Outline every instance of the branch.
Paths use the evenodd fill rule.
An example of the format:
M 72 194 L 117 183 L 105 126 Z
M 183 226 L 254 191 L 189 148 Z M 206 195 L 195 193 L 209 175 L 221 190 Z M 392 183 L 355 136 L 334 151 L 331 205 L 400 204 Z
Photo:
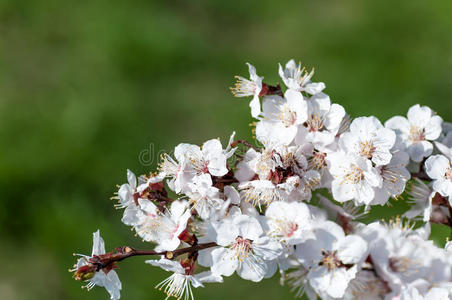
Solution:
M 238 145 L 238 144 L 242 144 L 247 147 L 249 148 L 253 148 L 254 150 L 259 151 L 260 149 L 252 145 L 252 144 L 245 140 L 237 140 L 231 143 L 231 147 L 234 147 Z
M 77 280 L 84 280 L 90 276 L 94 276 L 94 272 L 102 270 L 108 271 L 116 268 L 116 263 L 134 256 L 147 256 L 164 255 L 168 259 L 172 260 L 181 255 L 188 253 L 191 255 L 196 255 L 198 251 L 212 247 L 219 246 L 215 243 L 211 242 L 209 243 L 197 244 L 190 247 L 174 250 L 176 251 L 165 251 L 159 252 L 152 250 L 137 250 L 127 246 L 117 248 L 112 252 L 100 255 L 95 255 L 89 259 L 89 263 L 75 270 L 74 278 Z

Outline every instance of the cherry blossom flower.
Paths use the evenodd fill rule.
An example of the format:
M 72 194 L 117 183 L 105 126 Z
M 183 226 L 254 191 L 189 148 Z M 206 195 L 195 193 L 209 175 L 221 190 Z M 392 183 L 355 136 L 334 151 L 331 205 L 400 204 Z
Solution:
M 128 183 L 121 185 L 118 191 L 117 196 L 112 198 L 119 199 L 119 203 L 115 208 L 125 208 L 123 215 L 122 222 L 127 225 L 132 226 L 138 221 L 138 216 L 140 209 L 138 199 L 143 197 L 143 195 L 147 189 L 153 188 L 155 187 L 159 189 L 163 187 L 163 182 L 164 176 L 160 175 L 151 176 L 148 178 L 141 176 L 138 179 L 138 187 L 137 184 L 137 179 L 134 173 L 129 170 L 127 170 Z
M 235 85 L 231 90 L 235 97 L 243 97 L 252 96 L 253 98 L 249 105 L 251 109 L 251 114 L 253 118 L 258 118 L 261 112 L 261 108 L 259 98 L 262 88 L 262 83 L 263 77 L 260 77 L 257 75 L 255 67 L 248 63 L 247 64 L 249 68 L 250 80 L 244 78 L 240 76 L 236 76 L 237 81 Z
M 265 96 L 263 102 L 263 118 L 256 126 L 256 138 L 265 145 L 288 145 L 292 142 L 296 135 L 298 130 L 298 126 L 306 122 L 308 117 L 307 104 L 301 93 L 291 90 L 287 90 L 284 95 L 284 98 L 279 96 Z
M 122 222 L 127 225 L 133 225 L 137 220 L 137 216 L 139 208 L 138 205 L 138 200 L 140 193 L 143 189 L 147 187 L 145 177 L 139 177 L 138 180 L 139 187 L 137 189 L 137 179 L 135 175 L 131 170 L 127 170 L 127 175 L 128 183 L 121 185 L 118 191 L 117 199 L 119 199 L 119 204 L 115 206 L 118 208 L 126 208 L 123 215 Z
M 167 182 L 170 189 L 178 193 L 189 191 L 187 184 L 191 181 L 194 176 L 193 172 L 189 169 L 185 155 L 185 153 L 192 147 L 188 144 L 184 144 L 182 143 L 175 147 L 174 153 L 175 159 L 173 159 L 170 155 L 166 154 L 162 155 L 162 161 L 159 165 L 159 168 L 162 175 L 170 178 Z
M 190 197 L 190 202 L 193 206 L 193 208 L 198 214 L 201 218 L 206 219 L 210 217 L 214 210 L 222 209 L 221 208 L 224 201 L 220 197 L 220 193 L 218 188 L 212 186 L 212 177 L 208 174 L 203 174 L 198 176 L 193 179 L 193 183 L 190 183 L 191 188 L 192 192 L 186 194 Z
M 433 179 L 433 189 L 440 194 L 445 197 L 449 197 L 449 202 L 452 197 L 452 168 L 451 163 L 449 159 L 443 155 L 433 155 L 428 158 L 425 163 L 425 170 L 428 176 Z
M 433 209 L 433 205 L 432 201 L 437 192 L 434 191 L 421 180 L 416 178 L 411 187 L 408 191 L 409 201 L 411 205 L 410 209 L 402 215 L 407 218 L 412 219 L 418 216 L 421 216 L 424 222 L 428 222 L 431 217 Z
M 435 115 L 429 107 L 425 106 L 421 106 L 417 104 L 409 109 L 407 116 L 407 118 L 400 116 L 393 117 L 385 122 L 385 127 L 392 129 L 396 132 L 398 140 L 397 143 L 397 147 L 409 153 L 411 159 L 415 162 L 421 162 L 423 158 L 429 156 L 433 150 L 433 146 L 430 141 L 434 141 L 439 138 L 441 132 L 442 118 Z
M 361 117 L 354 119 L 350 126 L 350 131 L 345 133 L 340 137 L 339 144 L 345 152 L 349 153 L 369 159 L 377 166 L 386 165 L 390 162 L 392 155 L 390 151 L 396 140 L 396 134 L 391 130 L 383 127 L 383 126 L 377 118 L 373 117 Z
M 284 70 L 279 63 L 279 74 L 281 78 L 287 87 L 296 91 L 304 91 L 312 95 L 320 93 L 325 87 L 325 85 L 323 82 L 317 83 L 310 82 L 314 74 L 314 68 L 309 74 L 306 69 L 301 67 L 301 64 L 296 64 L 292 58 L 285 66 Z
M 372 167 L 371 161 L 360 156 L 355 156 L 339 152 L 328 154 L 327 160 L 330 172 L 334 178 L 331 185 L 331 188 L 334 199 L 341 202 L 352 200 L 358 205 L 364 204 L 368 206 L 375 197 L 375 188 L 382 186 L 382 178 L 376 169 Z
M 81 257 L 77 262 L 72 271 L 75 272 L 74 277 L 78 280 L 88 281 L 88 283 L 85 287 L 90 291 L 95 285 L 105 288 L 110 295 L 110 300 L 115 300 L 120 299 L 120 291 L 122 286 L 117 273 L 113 270 L 114 266 L 111 266 L 107 268 L 98 268 L 97 263 L 97 257 L 106 253 L 104 241 L 100 235 L 100 231 L 98 230 L 93 233 L 93 247 L 91 256 L 81 255 Z
M 361 263 L 365 260 L 368 249 L 367 244 L 361 237 L 354 235 L 345 236 L 344 232 L 340 226 L 330 221 L 327 221 L 315 230 L 315 239 L 310 239 L 296 246 L 296 256 L 305 267 L 309 269 L 308 278 L 310 284 L 318 294 L 325 293 L 331 297 L 335 298 L 339 298 L 343 297 L 350 281 L 355 277 L 359 269 Z
M 222 276 L 216 275 L 209 271 L 201 272 L 203 273 L 194 274 L 194 267 L 190 262 L 174 261 L 163 258 L 159 260 L 147 260 L 146 263 L 159 267 L 166 271 L 173 272 L 172 275 L 157 285 L 156 288 L 164 291 L 168 297 L 174 297 L 177 299 L 190 300 L 188 299 L 194 300 L 194 296 L 192 291 L 192 287 L 196 288 L 200 287 L 204 287 L 203 283 L 208 282 L 223 282 Z
M 268 227 L 267 235 L 276 239 L 279 241 L 289 245 L 294 245 L 303 242 L 307 239 L 314 237 L 313 232 L 312 216 L 307 205 L 305 203 L 295 202 L 286 202 L 278 201 L 270 204 L 267 209 L 265 214 Z
M 155 242 L 158 244 L 156 248 L 157 251 L 171 251 L 176 249 L 180 243 L 179 235 L 186 229 L 187 222 L 191 215 L 190 210 L 187 209 L 187 203 L 182 201 L 175 201 L 171 203 L 170 209 L 163 213 L 158 210 L 158 209 L 151 201 L 143 199 L 139 199 L 139 203 L 141 208 L 141 212 L 139 216 L 139 221 L 134 226 L 137 233 L 143 240 L 150 242 Z
M 391 160 L 387 165 L 381 166 L 377 168 L 379 173 L 382 178 L 382 186 L 375 188 L 375 197 L 369 205 L 382 205 L 386 204 L 390 197 L 395 198 L 402 194 L 405 189 L 406 183 L 411 177 L 410 172 L 406 168 L 409 162 L 409 155 L 405 152 L 400 151 L 393 153 Z
M 245 215 L 237 215 L 230 219 L 226 219 L 221 222 L 212 224 L 213 228 L 209 237 L 220 246 L 209 250 L 204 250 L 200 251 L 199 264 L 210 267 L 213 273 L 225 276 L 231 276 L 235 271 L 243 279 L 249 280 L 257 282 L 263 279 L 271 269 L 270 263 L 282 254 L 282 246 L 277 242 L 264 235 L 264 231 L 256 218 Z
M 408 226 L 404 225 L 399 221 L 387 225 L 377 222 L 367 225 L 362 231 L 362 236 L 368 241 L 370 249 L 370 254 L 377 274 L 390 285 L 391 290 L 395 292 L 400 292 L 403 287 L 419 279 L 435 282 L 447 281 L 451 275 L 451 271 L 447 263 L 447 257 L 443 249 L 436 247 L 432 242 L 427 240 L 430 231 L 429 227 L 414 231 Z
M 330 98 L 322 93 L 313 96 L 307 101 L 308 107 L 308 114 L 307 121 L 301 126 L 299 126 L 297 135 L 295 140 L 298 145 L 303 143 L 299 141 L 306 141 L 311 143 L 316 147 L 324 147 L 329 145 L 334 142 L 342 121 L 345 115 L 345 111 L 343 107 L 337 104 L 331 104 Z

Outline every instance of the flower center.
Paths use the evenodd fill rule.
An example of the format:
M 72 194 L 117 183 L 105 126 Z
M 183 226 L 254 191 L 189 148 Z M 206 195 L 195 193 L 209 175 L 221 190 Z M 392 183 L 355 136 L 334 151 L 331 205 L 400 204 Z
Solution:
M 313 169 L 320 170 L 326 166 L 326 160 L 325 162 L 326 155 L 325 153 L 319 152 L 314 152 L 314 154 L 310 161 L 310 162 L 309 166 L 313 168 Z
M 416 126 L 411 126 L 410 129 L 410 140 L 414 143 L 416 143 L 425 140 L 425 130 Z
M 332 270 L 341 266 L 342 264 L 338 257 L 337 256 L 337 251 L 326 251 L 322 250 L 323 259 L 322 260 L 319 264 L 321 266 L 326 266 L 328 270 Z
M 368 141 L 364 142 L 360 142 L 360 149 L 359 153 L 360 155 L 369 159 L 371 159 L 373 154 L 376 149 L 371 141 Z
M 346 174 L 343 183 L 359 184 L 358 183 L 365 179 L 364 173 L 362 169 L 355 165 L 352 165 L 350 169 L 349 173 Z
M 191 155 L 189 158 L 189 160 L 194 169 L 196 173 L 200 174 L 209 172 L 208 165 L 209 165 L 209 161 L 204 160 L 203 158 L 199 157 L 196 155 Z
M 232 246 L 232 248 L 235 252 L 235 256 L 234 257 L 241 261 L 241 262 L 249 256 L 252 249 L 252 241 L 248 239 L 243 238 L 240 236 L 238 236 Z
M 279 118 L 286 127 L 289 127 L 294 125 L 297 119 L 297 115 L 296 112 L 292 111 L 287 105 L 283 105 L 278 116 Z
M 390 269 L 394 272 L 399 273 L 403 273 L 408 271 L 412 266 L 413 265 L 411 260 L 409 258 L 403 257 L 391 257 L 388 262 Z
M 307 127 L 309 132 L 315 132 L 320 131 L 322 130 L 324 126 L 323 121 L 324 123 L 324 118 L 317 114 L 312 114 L 306 122 L 306 127 Z
M 298 225 L 297 223 L 293 222 L 288 222 L 286 229 L 286 236 L 289 237 L 293 236 L 293 234 L 297 231 L 299 226 Z

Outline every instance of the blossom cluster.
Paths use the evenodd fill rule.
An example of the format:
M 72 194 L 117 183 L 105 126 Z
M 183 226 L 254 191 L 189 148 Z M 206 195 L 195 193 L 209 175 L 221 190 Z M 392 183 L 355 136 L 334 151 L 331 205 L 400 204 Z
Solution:
M 123 247 L 107 253 L 99 232 L 94 232 L 94 244 L 91 256 L 82 255 L 73 271 L 76 279 L 88 282 L 87 287 L 104 286 L 112 299 L 120 299 L 121 283 L 115 270 L 118 262 L 133 255 L 157 255 L 158 259 L 146 260 L 147 264 L 162 268 L 171 274 L 157 286 L 169 296 L 184 300 L 193 299 L 193 289 L 214 282 L 221 283 L 227 277 L 236 274 L 243 279 L 258 282 L 279 272 L 283 284 L 287 284 L 296 296 L 306 295 L 310 299 L 447 299 L 452 295 L 452 244 L 440 247 L 429 241 L 431 222 L 452 227 L 452 124 L 446 123 L 427 106 L 413 105 L 405 116 L 396 116 L 383 123 L 374 116 L 351 118 L 342 106 L 333 102 L 325 91 L 325 83 L 313 81 L 314 71 L 309 72 L 291 59 L 284 67 L 279 64 L 279 75 L 286 88 L 266 84 L 249 63 L 249 79 L 237 75 L 236 85 L 230 89 L 236 97 L 250 97 L 251 116 L 255 119 L 255 143 L 238 139 L 232 134 L 227 144 L 222 144 L 219 139 L 208 140 L 200 146 L 186 143 L 179 144 L 172 154 L 163 154 L 157 172 L 137 177 L 128 169 L 126 183 L 120 187 L 115 197 L 119 202 L 116 207 L 123 210 L 122 222 L 133 229 L 142 240 L 151 243 L 155 249 L 147 251 Z M 390 199 L 405 199 L 410 208 L 401 216 L 389 221 L 364 221 L 363 216 L 376 205 L 387 206 Z

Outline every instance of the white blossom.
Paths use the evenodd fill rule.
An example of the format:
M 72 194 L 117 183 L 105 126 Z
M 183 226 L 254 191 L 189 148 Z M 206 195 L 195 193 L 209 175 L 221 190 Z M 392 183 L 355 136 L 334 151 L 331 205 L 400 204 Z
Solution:
M 412 160 L 419 163 L 425 157 L 429 156 L 433 150 L 433 146 L 430 141 L 438 139 L 441 133 L 442 118 L 435 115 L 429 107 L 425 106 L 421 106 L 417 104 L 411 107 L 408 112 L 407 118 L 400 116 L 396 116 L 385 122 L 385 127 L 392 129 L 396 132 L 398 140 L 397 143 L 397 147 L 408 152 Z
M 187 203 L 182 201 L 176 201 L 172 202 L 170 209 L 162 213 L 151 201 L 143 199 L 139 199 L 139 203 L 141 208 L 141 212 L 139 216 L 139 220 L 135 226 L 135 229 L 138 235 L 144 240 L 150 242 L 155 242 L 158 244 L 156 248 L 157 251 L 171 251 L 176 249 L 180 243 L 179 236 L 186 228 L 187 222 L 191 215 L 190 211 L 187 207 Z
M 425 170 L 428 176 L 433 179 L 433 189 L 440 194 L 445 197 L 452 198 L 452 168 L 450 160 L 446 157 L 442 155 L 433 155 L 428 158 L 425 163 Z
M 102 269 L 95 271 L 95 275 L 90 275 L 91 278 L 88 279 L 88 283 L 85 287 L 89 290 L 96 286 L 104 287 L 110 295 L 110 300 L 115 300 L 120 299 L 120 290 L 122 289 L 122 285 L 116 272 L 112 269 L 106 269 L 102 268 Z M 106 254 L 104 241 L 100 235 L 100 231 L 98 230 L 93 233 L 93 245 L 92 252 L 91 256 L 79 255 L 81 257 L 77 262 L 73 271 L 76 271 L 85 266 L 91 265 L 90 259 L 96 256 Z
M 249 280 L 257 282 L 263 279 L 267 274 L 271 268 L 270 264 L 282 253 L 282 246 L 277 242 L 264 235 L 264 231 L 256 218 L 245 215 L 237 215 L 230 219 L 226 219 L 218 223 L 212 223 L 213 228 L 209 237 L 220 247 L 216 247 L 211 250 L 204 250 L 200 252 L 199 263 L 210 268 L 213 273 L 225 276 L 231 276 L 235 271 L 243 279 Z
M 420 179 L 416 178 L 408 192 L 409 200 L 410 204 L 412 205 L 408 211 L 404 213 L 404 217 L 411 219 L 420 216 L 424 222 L 428 222 L 431 217 L 433 209 L 433 205 L 432 201 L 436 193 Z
M 270 204 L 265 213 L 267 224 L 269 228 L 267 235 L 289 245 L 294 245 L 305 241 L 306 239 L 313 238 L 313 223 L 312 216 L 308 207 L 305 203 L 295 202 L 286 202 L 278 201 Z
M 375 188 L 382 186 L 382 178 L 376 169 L 372 167 L 371 161 L 360 156 L 356 156 L 339 152 L 328 154 L 327 159 L 330 172 L 334 178 L 331 185 L 331 188 L 334 199 L 341 202 L 352 200 L 358 205 L 369 205 L 375 196 Z
M 369 159 L 377 166 L 387 165 L 390 162 L 392 155 L 390 150 L 394 145 L 396 138 L 395 133 L 391 130 L 383 127 L 383 126 L 377 118 L 373 117 L 360 117 L 355 119 L 354 119 L 350 126 L 350 131 L 341 135 L 339 142 L 339 144 L 345 152 L 349 153 Z
M 256 138 L 265 145 L 289 145 L 293 140 L 297 134 L 298 126 L 306 122 L 308 117 L 307 104 L 301 93 L 291 90 L 287 90 L 284 95 L 284 98 L 279 96 L 265 96 L 263 102 L 263 119 L 257 123 L 256 130 Z
M 201 218 L 205 219 L 209 218 L 212 213 L 216 210 L 220 210 L 224 201 L 220 197 L 220 192 L 218 188 L 212 186 L 212 177 L 208 174 L 203 174 L 198 176 L 193 179 L 193 183 L 190 183 L 191 189 L 193 191 L 186 194 L 190 197 L 190 202 L 193 206 L 193 207 Z
M 360 265 L 365 259 L 368 251 L 367 244 L 361 237 L 354 235 L 350 235 L 346 236 L 340 226 L 327 220 L 323 225 L 316 229 L 315 234 L 315 239 L 310 239 L 296 246 L 296 256 L 305 267 L 309 269 L 308 278 L 309 282 L 316 292 L 321 293 L 325 293 L 331 297 L 335 298 L 339 298 L 343 297 L 350 281 L 354 278 L 359 269 Z
M 375 197 L 369 205 L 382 205 L 386 204 L 390 197 L 395 198 L 399 196 L 403 193 L 405 189 L 406 183 L 411 177 L 410 173 L 406 167 L 409 162 L 409 157 L 406 152 L 398 151 L 393 154 L 390 162 L 386 165 L 378 167 L 377 170 L 382 178 L 382 186 L 375 188 Z
M 190 266 L 184 267 L 182 262 L 169 260 L 162 257 L 160 260 L 147 260 L 146 263 L 156 266 L 173 273 L 172 275 L 157 285 L 156 288 L 163 290 L 168 297 L 174 297 L 177 299 L 190 300 L 188 299 L 194 300 L 194 296 L 192 291 L 192 287 L 196 288 L 200 287 L 204 287 L 203 283 L 208 282 L 223 282 L 222 277 L 209 271 L 201 272 L 203 273 L 193 274 L 194 268 Z
M 388 225 L 377 222 L 367 225 L 362 231 L 362 236 L 369 242 L 370 253 L 374 267 L 378 275 L 389 284 L 392 291 L 396 292 L 400 292 L 403 287 L 419 279 L 435 282 L 447 281 L 451 274 L 450 268 L 447 264 L 447 257 L 444 251 L 434 245 L 432 241 L 427 240 L 430 231 L 429 227 L 415 231 L 398 221 Z
M 301 126 L 299 126 L 295 140 L 297 144 L 302 144 L 304 140 L 311 143 L 316 147 L 326 147 L 334 142 L 342 121 L 345 115 L 345 111 L 343 107 L 338 104 L 331 104 L 330 97 L 322 93 L 310 97 L 307 102 L 308 106 L 308 116 L 306 122 Z
M 258 118 L 261 112 L 261 109 L 259 100 L 259 96 L 261 92 L 262 88 L 262 83 L 263 77 L 260 77 L 257 75 L 255 67 L 248 63 L 247 64 L 249 68 L 250 80 L 240 76 L 236 76 L 237 81 L 235 85 L 231 90 L 235 97 L 243 97 L 252 96 L 253 98 L 249 105 L 251 109 L 251 114 L 253 118 Z
M 285 66 L 284 70 L 279 63 L 279 74 L 281 78 L 287 87 L 294 90 L 299 91 L 304 91 L 312 95 L 320 93 L 325 87 L 325 85 L 323 82 L 317 83 L 310 82 L 314 74 L 314 68 L 309 74 L 306 69 L 301 67 L 301 64 L 296 64 L 292 58 Z

